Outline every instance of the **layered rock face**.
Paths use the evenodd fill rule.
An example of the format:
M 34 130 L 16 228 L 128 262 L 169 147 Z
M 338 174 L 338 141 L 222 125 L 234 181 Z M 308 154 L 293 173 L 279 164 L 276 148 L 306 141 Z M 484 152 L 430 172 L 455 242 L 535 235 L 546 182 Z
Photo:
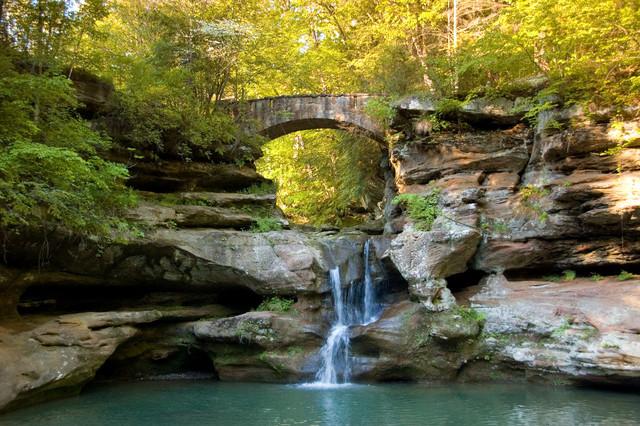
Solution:
M 371 239 L 373 276 L 385 307 L 377 322 L 351 328 L 353 378 L 359 381 L 542 380 L 637 385 L 640 377 L 640 279 L 619 281 L 615 276 L 623 270 L 640 273 L 640 170 L 639 123 L 631 120 L 618 122 L 598 116 L 591 120 L 577 110 L 544 112 L 535 129 L 523 124 L 511 101 L 494 104 L 479 101 L 465 108 L 460 118 L 468 124 L 455 131 L 434 132 L 417 114 L 433 112 L 433 104 L 409 100 L 400 105 L 407 137 L 390 148 L 390 162 L 395 173 L 387 183 L 388 193 L 428 194 L 439 188 L 439 214 L 429 231 L 421 231 L 401 207 L 388 203 L 384 235 L 371 236 L 361 232 L 305 232 L 288 224 L 275 207 L 275 194 L 256 194 L 246 188 L 266 184 L 251 167 L 175 162 L 137 164 L 131 184 L 140 191 L 141 204 L 128 215 L 140 225 L 140 235 L 128 242 L 107 244 L 53 236 L 47 240 L 48 253 L 43 260 L 42 241 L 25 234 L 9 254 L 9 266 L 0 270 L 0 410 L 80 391 L 89 380 L 147 378 L 195 371 L 222 380 L 297 382 L 312 379 L 320 364 L 319 351 L 334 315 L 328 280 L 329 269 L 338 265 L 344 286 L 358 286 L 363 276 L 362 252 L 365 241 Z M 252 233 L 266 216 L 282 230 Z M 574 270 L 580 278 L 552 276 L 566 269 Z M 628 146 L 608 156 L 600 153 L 621 143 Z
M 586 272 L 610 271 L 640 267 L 638 239 L 640 218 L 640 154 L 637 121 L 595 121 L 579 111 L 567 110 L 541 114 L 536 129 L 530 129 L 521 124 L 505 129 L 444 132 L 399 142 L 391 152 L 399 192 L 421 194 L 440 187 L 442 212 L 429 233 L 415 232 L 404 226 L 405 218 L 396 218 L 387 225 L 391 231 L 403 231 L 394 243 L 390 255 L 411 283 L 412 292 L 428 303 L 439 286 L 437 280 L 471 269 L 485 273 L 500 272 L 534 274 L 574 268 Z M 616 153 L 614 147 L 625 143 L 627 147 Z M 602 155 L 612 149 L 612 155 Z
M 510 281 L 501 275 L 490 275 L 479 285 L 469 289 L 461 297 L 486 316 L 482 340 L 484 355 L 469 363 L 461 372 L 461 378 L 467 380 L 485 380 L 497 377 L 508 379 L 538 377 L 541 381 L 553 374 L 556 382 L 585 382 L 636 387 L 640 384 L 640 280 L 619 281 L 611 278 L 598 281 L 582 278 L 569 282 L 527 281 Z
M 84 384 L 94 379 L 126 379 L 168 377 L 186 373 L 224 380 L 293 382 L 312 379 L 319 364 L 318 352 L 326 333 L 333 309 L 327 280 L 329 267 L 339 266 L 346 284 L 361 280 L 364 267 L 362 260 L 363 244 L 371 237 L 365 234 L 303 233 L 291 229 L 261 233 L 226 229 L 196 228 L 179 223 L 169 230 L 154 215 L 135 217 L 155 226 L 134 242 L 102 246 L 85 241 L 82 245 L 66 239 L 53 240 L 46 270 L 2 269 L 3 293 L 0 360 L 0 410 L 79 392 Z M 381 257 L 390 242 L 387 237 L 378 236 L 372 246 L 373 256 Z M 376 282 L 385 282 L 383 267 L 377 263 L 373 269 Z M 208 195 L 217 200 L 248 199 L 238 195 Z M 27 245 L 23 249 L 27 256 L 34 247 Z M 258 308 L 264 301 L 277 304 Z M 277 306 L 280 300 L 293 305 Z M 395 290 L 402 299 L 402 287 Z M 157 203 L 153 209 L 165 209 Z
M 577 109 L 557 110 L 540 114 L 535 129 L 511 122 L 503 107 L 497 118 L 484 123 L 483 128 L 426 134 L 421 119 L 409 119 L 404 131 L 414 137 L 398 142 L 390 153 L 399 193 L 428 194 L 440 189 L 440 214 L 429 232 L 419 231 L 399 209 L 387 224 L 388 231 L 398 232 L 387 255 L 409 283 L 409 294 L 432 312 L 450 310 L 454 302 L 469 305 L 487 318 L 473 353 L 457 373 L 460 380 L 482 380 L 556 376 L 555 380 L 585 381 L 637 386 L 640 370 L 638 355 L 639 305 L 638 280 L 624 281 L 640 270 L 640 226 L 640 123 L 636 120 L 614 120 L 603 115 L 585 113 Z M 462 117 L 476 117 L 483 112 L 472 109 L 461 113 Z M 415 104 L 411 107 L 429 112 L 429 105 Z M 473 127 L 483 122 L 478 118 L 469 121 Z M 457 291 L 452 296 L 448 285 Z M 458 291 L 465 286 L 472 290 Z M 469 292 L 478 293 L 469 299 Z

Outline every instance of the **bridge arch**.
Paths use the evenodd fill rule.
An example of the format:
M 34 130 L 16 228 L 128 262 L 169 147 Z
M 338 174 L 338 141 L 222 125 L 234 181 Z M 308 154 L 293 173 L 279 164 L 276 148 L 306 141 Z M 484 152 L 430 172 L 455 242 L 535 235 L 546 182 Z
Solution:
M 379 142 L 384 142 L 384 128 L 365 113 L 365 108 L 368 101 L 378 96 L 363 94 L 347 94 L 345 95 L 314 95 L 286 96 L 258 99 L 248 101 L 242 118 L 251 124 L 251 130 L 272 139 L 297 131 L 330 128 L 334 129 L 355 128 L 367 136 Z

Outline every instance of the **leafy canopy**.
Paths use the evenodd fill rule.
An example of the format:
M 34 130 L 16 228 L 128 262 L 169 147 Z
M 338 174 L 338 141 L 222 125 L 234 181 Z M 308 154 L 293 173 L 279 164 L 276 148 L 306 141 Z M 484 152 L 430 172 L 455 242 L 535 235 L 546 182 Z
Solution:
M 375 211 L 376 205 L 382 198 L 383 183 L 379 175 L 379 164 L 381 153 L 379 146 L 372 140 L 343 131 L 335 130 L 319 130 L 294 133 L 271 141 L 263 147 L 264 156 L 257 162 L 257 169 L 263 175 L 275 181 L 278 187 L 278 206 L 295 221 L 300 223 L 344 225 L 362 220 L 364 215 Z

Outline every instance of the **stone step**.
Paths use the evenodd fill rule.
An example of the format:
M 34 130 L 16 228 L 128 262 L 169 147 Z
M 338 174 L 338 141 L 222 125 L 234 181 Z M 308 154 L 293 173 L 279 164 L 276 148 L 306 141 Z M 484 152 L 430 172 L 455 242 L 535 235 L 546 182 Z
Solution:
M 130 179 L 127 183 L 135 189 L 165 193 L 180 191 L 214 191 L 237 190 L 264 183 L 269 181 L 257 173 L 253 168 L 246 166 L 237 166 L 233 164 L 218 164 L 199 162 L 168 161 L 146 162 L 141 161 L 132 166 Z
M 201 227 L 246 229 L 252 226 L 257 221 L 251 215 L 224 208 L 206 206 L 184 205 L 166 206 L 145 202 L 141 202 L 139 206 L 129 212 L 127 216 L 130 219 L 153 226 L 161 226 L 187 228 Z

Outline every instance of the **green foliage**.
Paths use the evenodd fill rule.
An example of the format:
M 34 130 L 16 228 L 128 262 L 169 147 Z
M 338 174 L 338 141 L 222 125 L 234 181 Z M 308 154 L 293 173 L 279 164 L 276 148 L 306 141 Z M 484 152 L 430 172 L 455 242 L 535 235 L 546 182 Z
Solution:
M 437 101 L 435 107 L 435 113 L 440 117 L 451 117 L 457 115 L 461 111 L 466 102 L 455 99 L 449 98 L 442 98 Z
M 519 192 L 523 206 L 530 211 L 535 214 L 538 220 L 543 223 L 548 220 L 548 214 L 544 209 L 542 203 L 545 197 L 551 194 L 551 191 L 542 187 L 529 184 L 520 189 Z
M 277 188 L 274 182 L 265 181 L 258 184 L 255 184 L 243 189 L 241 192 L 247 194 L 260 195 L 264 195 L 273 194 L 277 192 Z
M 555 103 L 548 101 L 537 101 L 535 97 L 531 102 L 531 103 L 528 109 L 525 113 L 523 117 L 529 124 L 533 126 L 537 126 L 540 116 L 540 114 L 546 111 L 550 111 L 558 107 Z
M 365 113 L 382 125 L 384 128 L 388 128 L 392 123 L 396 115 L 396 111 L 391 104 L 390 100 L 385 98 L 386 99 L 372 99 L 368 100 L 366 104 L 364 109 Z
M 500 220 L 490 219 L 488 220 L 483 220 L 480 224 L 479 229 L 483 234 L 490 233 L 502 234 L 503 235 L 509 234 L 510 230 L 509 226 L 507 222 Z
M 608 135 L 616 142 L 616 145 L 604 151 L 601 155 L 617 155 L 625 149 L 640 140 L 640 134 L 634 129 L 626 129 L 624 121 L 617 117 L 610 122 Z M 620 172 L 620 166 L 618 166 L 618 172 Z
M 290 311 L 295 301 L 292 299 L 275 296 L 270 298 L 263 300 L 257 308 L 256 311 L 265 311 L 280 312 L 282 313 Z
M 425 114 L 419 119 L 426 120 L 429 124 L 432 133 L 438 132 L 446 130 L 450 128 L 452 124 L 449 120 L 443 119 L 440 114 L 434 113 L 429 114 Z
M 342 225 L 365 217 L 377 208 L 376 204 L 382 197 L 384 183 L 379 173 L 380 149 L 376 142 L 364 137 L 342 131 L 319 130 L 295 133 L 272 141 L 263 147 L 264 156 L 256 162 L 258 172 L 277 183 L 277 204 L 289 218 L 298 223 Z
M 426 195 L 408 194 L 400 194 L 394 198 L 393 203 L 397 205 L 402 204 L 406 209 L 408 215 L 414 222 L 416 229 L 423 231 L 429 231 L 433 223 L 441 212 L 439 206 L 440 190 L 436 188 Z
M 135 203 L 135 196 L 123 185 L 129 174 L 124 166 L 101 159 L 97 153 L 109 147 L 109 140 L 91 129 L 88 124 L 74 114 L 77 103 L 74 92 L 66 78 L 56 75 L 19 74 L 13 68 L 8 58 L 0 55 L 0 66 L 4 71 L 0 83 L 0 111 L 7 113 L 0 115 L 0 228 L 4 230 L 31 227 L 50 230 L 60 227 L 78 234 L 108 236 L 124 226 L 118 214 Z
M 603 280 L 604 278 L 603 276 L 597 273 L 592 273 L 590 278 L 592 281 L 597 282 Z
M 552 332 L 552 337 L 556 338 L 560 338 L 561 337 L 570 329 L 571 329 L 573 323 L 572 323 L 571 319 L 567 318 L 565 318 L 562 324 L 558 327 Z
M 572 270 L 564 270 L 562 273 L 562 280 L 567 282 L 569 281 L 573 281 L 576 277 L 576 272 Z
M 625 281 L 629 280 L 634 279 L 635 275 L 626 271 L 622 270 L 618 276 L 617 277 L 618 280 L 621 281 Z
M 466 321 L 470 321 L 474 322 L 483 323 L 486 321 L 486 315 L 482 312 L 480 312 L 472 308 L 463 306 L 457 306 L 454 308 L 454 312 L 462 317 Z
M 282 223 L 277 218 L 271 217 L 257 217 L 255 220 L 255 224 L 251 226 L 250 231 L 256 233 L 262 233 L 281 230 L 282 228 Z

